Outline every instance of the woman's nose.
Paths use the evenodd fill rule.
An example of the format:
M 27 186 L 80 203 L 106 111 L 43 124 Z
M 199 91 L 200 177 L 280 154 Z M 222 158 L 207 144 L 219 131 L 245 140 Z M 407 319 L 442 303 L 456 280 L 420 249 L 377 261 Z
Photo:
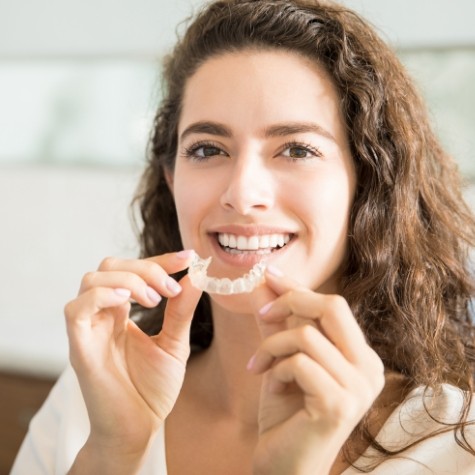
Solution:
M 255 158 L 247 158 L 241 160 L 237 159 L 232 167 L 230 167 L 227 187 L 221 197 L 221 202 L 222 206 L 228 209 L 232 209 L 238 213 L 243 215 L 247 215 L 255 211 L 260 211 L 268 209 L 274 204 L 274 195 L 273 186 L 274 180 L 271 171 L 262 160 Z

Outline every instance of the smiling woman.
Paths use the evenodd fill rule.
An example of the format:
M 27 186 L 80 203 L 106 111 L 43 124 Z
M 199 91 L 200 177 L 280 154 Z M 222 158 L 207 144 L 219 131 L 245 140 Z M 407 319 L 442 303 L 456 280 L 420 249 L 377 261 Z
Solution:
M 148 163 L 138 196 L 143 223 L 140 260 L 108 258 L 82 279 L 78 297 L 65 305 L 71 364 L 34 420 L 12 473 L 211 474 L 353 474 L 368 470 L 378 474 L 467 473 L 475 472 L 474 329 L 468 309 L 474 290 L 468 255 L 475 242 L 475 221 L 460 195 L 458 171 L 431 131 L 425 109 L 405 71 L 392 52 L 360 17 L 335 3 L 315 0 L 224 0 L 211 2 L 193 21 L 164 64 L 165 95 L 155 119 Z M 254 275 L 252 268 L 265 262 L 265 273 Z M 243 287 L 230 293 L 213 284 Z M 210 281 L 204 273 L 209 260 L 199 261 L 197 255 L 210 260 Z

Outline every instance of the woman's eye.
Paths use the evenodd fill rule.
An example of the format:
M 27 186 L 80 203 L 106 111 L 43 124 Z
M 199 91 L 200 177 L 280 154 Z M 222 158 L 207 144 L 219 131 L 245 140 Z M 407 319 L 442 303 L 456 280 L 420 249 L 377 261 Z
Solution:
M 200 159 L 205 159 L 213 157 L 218 155 L 222 155 L 227 156 L 227 154 L 220 148 L 211 144 L 204 144 L 202 145 L 198 144 L 186 149 L 186 156 L 191 158 Z
M 288 144 L 283 150 L 281 154 L 286 157 L 291 158 L 289 159 L 296 160 L 307 159 L 321 156 L 319 150 L 311 146 L 308 146 L 296 144 Z
M 212 146 L 202 146 L 195 150 L 195 155 L 202 157 L 210 157 L 221 154 L 222 152 L 219 148 Z
M 308 155 L 309 151 L 301 147 L 291 147 L 287 149 L 288 153 L 288 154 L 285 153 L 283 154 L 292 158 L 306 158 Z

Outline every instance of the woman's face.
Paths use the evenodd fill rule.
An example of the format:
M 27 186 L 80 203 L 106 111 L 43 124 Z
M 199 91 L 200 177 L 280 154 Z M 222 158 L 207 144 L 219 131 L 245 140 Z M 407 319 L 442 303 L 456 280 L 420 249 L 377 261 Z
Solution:
M 309 60 L 290 52 L 246 50 L 214 57 L 205 62 L 187 82 L 178 131 L 178 149 L 174 173 L 170 180 L 176 203 L 181 235 L 185 248 L 193 248 L 203 258 L 211 256 L 213 261 L 208 271 L 210 276 L 236 278 L 242 276 L 258 261 L 266 259 L 307 287 L 323 292 L 336 292 L 338 274 L 346 254 L 349 213 L 355 189 L 355 171 L 339 106 L 339 97 L 329 77 L 323 69 Z

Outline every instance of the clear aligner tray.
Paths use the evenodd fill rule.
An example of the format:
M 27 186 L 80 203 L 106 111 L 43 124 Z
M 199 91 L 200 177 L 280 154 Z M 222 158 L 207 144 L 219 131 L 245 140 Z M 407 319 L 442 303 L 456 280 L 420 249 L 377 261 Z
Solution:
M 256 264 L 248 273 L 241 277 L 234 280 L 227 278 L 215 278 L 207 276 L 207 270 L 212 258 L 203 259 L 195 254 L 188 271 L 192 285 L 199 289 L 209 293 L 228 295 L 252 292 L 256 286 L 260 284 L 264 279 L 265 263 L 262 261 Z

